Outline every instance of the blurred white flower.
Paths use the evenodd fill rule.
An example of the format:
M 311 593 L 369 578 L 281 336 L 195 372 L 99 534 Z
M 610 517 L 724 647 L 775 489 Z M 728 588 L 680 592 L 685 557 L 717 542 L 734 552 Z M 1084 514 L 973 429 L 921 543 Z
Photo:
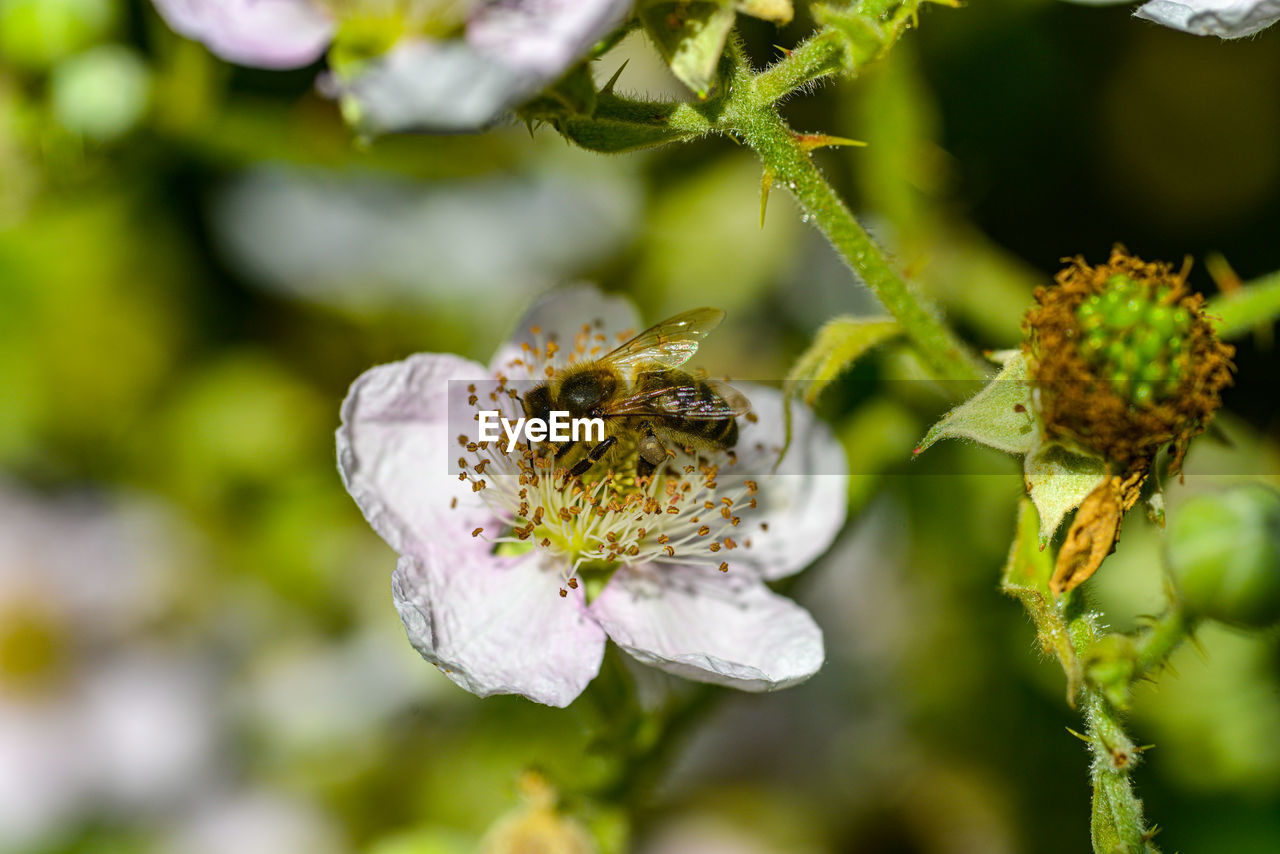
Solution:
M 289 852 L 305 852 L 309 854 L 339 854 L 347 849 L 339 831 L 331 820 L 310 804 L 270 792 L 248 791 L 231 793 L 202 805 L 198 811 L 174 831 L 163 850 L 176 854 L 285 854 Z
M 477 4 L 468 17 L 463 39 L 441 40 L 424 37 L 403 39 L 386 54 L 362 64 L 354 74 L 336 74 L 329 82 L 330 90 L 341 97 L 350 120 L 368 131 L 381 132 L 418 128 L 445 131 L 471 130 L 487 125 L 554 82 L 586 54 L 591 47 L 620 26 L 630 12 L 633 0 L 507 0 Z
M 153 0 L 157 11 L 176 32 L 203 43 L 215 54 L 229 61 L 244 65 L 267 68 L 292 68 L 311 64 L 323 55 L 333 35 L 334 25 L 323 3 L 312 0 Z
M 418 0 L 403 7 L 369 2 L 342 4 L 313 0 L 152 0 L 173 30 L 204 43 L 215 54 L 234 63 L 267 68 L 295 68 L 318 61 L 336 35 L 341 45 L 344 22 L 390 17 L 391 44 L 380 56 L 361 57 L 367 46 L 358 43 L 352 56 L 336 62 L 338 72 L 323 79 L 327 92 L 342 98 L 347 115 L 365 130 L 379 132 L 416 128 L 450 131 L 480 129 L 557 80 L 595 44 L 620 26 L 630 11 L 633 0 Z M 460 38 L 439 37 L 437 31 L 449 31 L 462 22 Z
M 414 647 L 454 681 L 479 696 L 514 692 L 555 707 L 569 704 L 598 672 L 607 636 L 640 661 L 684 677 L 760 692 L 791 685 L 813 676 L 823 661 L 822 633 L 806 611 L 764 584 L 803 569 L 828 546 L 845 520 L 845 454 L 826 426 L 799 404 L 793 405 L 793 448 L 774 473 L 783 433 L 782 395 L 775 389 L 744 386 L 757 418 L 743 421 L 735 456 L 712 454 L 713 463 L 681 458 L 670 471 L 639 484 L 606 476 L 579 488 L 577 482 L 532 469 L 522 445 L 506 454 L 502 443 L 480 445 L 460 438 L 449 418 L 450 400 L 470 384 L 499 410 L 516 405 L 502 390 L 509 381 L 544 378 L 546 371 L 601 354 L 603 348 L 638 331 L 637 315 L 629 303 L 583 286 L 557 292 L 536 304 L 488 368 L 450 354 L 426 354 L 369 370 L 355 381 L 343 405 L 337 445 L 343 481 L 377 532 L 401 555 L 392 583 L 396 604 Z M 504 557 L 479 533 L 526 552 Z M 586 583 L 604 582 L 593 601 L 586 601 Z M 462 454 L 463 474 L 449 470 L 449 457 Z M 454 401 L 457 416 L 473 410 L 475 402 Z
M 139 641 L 147 624 L 174 603 L 173 569 L 184 564 L 173 520 L 158 507 L 138 500 L 104 501 L 84 496 L 48 499 L 0 483 L 0 850 L 27 849 L 73 834 L 80 822 L 103 810 L 136 817 L 170 809 L 199 792 L 218 771 L 219 712 L 209 664 L 180 652 L 147 650 Z
M 637 186 L 618 174 L 560 172 L 525 178 L 492 178 L 416 187 L 400 181 L 273 168 L 251 171 L 239 177 L 220 194 L 214 206 L 214 229 L 218 240 L 234 264 L 258 282 L 292 296 L 350 309 L 414 305 L 434 307 L 463 294 L 466 304 L 485 311 L 489 301 L 545 289 L 610 256 L 633 231 L 641 205 Z

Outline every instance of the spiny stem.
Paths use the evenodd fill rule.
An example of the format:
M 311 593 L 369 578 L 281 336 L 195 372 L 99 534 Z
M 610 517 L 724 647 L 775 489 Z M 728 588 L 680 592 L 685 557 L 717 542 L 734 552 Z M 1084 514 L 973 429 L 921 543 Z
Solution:
M 877 296 L 899 323 L 932 370 L 942 379 L 978 381 L 985 377 L 987 368 L 947 326 L 933 307 L 893 269 L 883 251 L 875 244 L 813 162 L 797 137 L 772 108 L 745 109 L 739 104 L 731 104 L 726 116 L 746 143 L 756 150 L 775 185 L 789 190 L 815 225 L 821 230 L 846 262 Z
M 1135 680 L 1163 667 L 1173 652 L 1189 637 L 1194 624 L 1185 614 L 1180 607 L 1171 607 L 1142 631 L 1137 638 L 1133 677 Z
M 1086 693 L 1087 736 L 1094 758 L 1090 768 L 1093 785 L 1093 841 L 1095 854 L 1159 854 L 1149 840 L 1151 834 L 1144 823 L 1142 803 L 1133 790 L 1130 773 L 1138 760 L 1139 750 L 1127 736 L 1114 710 L 1098 692 L 1089 689 Z

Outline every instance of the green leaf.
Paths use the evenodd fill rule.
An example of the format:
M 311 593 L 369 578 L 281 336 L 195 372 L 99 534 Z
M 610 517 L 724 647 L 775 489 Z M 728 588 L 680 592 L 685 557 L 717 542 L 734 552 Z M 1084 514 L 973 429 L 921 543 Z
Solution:
M 992 359 L 1003 364 L 1003 368 L 989 384 L 967 401 L 946 413 L 929 431 L 913 453 L 919 454 L 941 439 L 953 438 L 966 439 L 1012 454 L 1025 454 L 1031 451 L 1037 433 L 1025 358 L 1020 351 L 1004 351 L 992 355 Z
M 811 406 L 830 383 L 868 351 L 883 342 L 900 334 L 902 330 L 898 323 L 892 320 L 851 317 L 837 317 L 824 324 L 817 333 L 812 343 L 798 359 L 789 373 L 786 381 L 789 394 L 795 395 L 803 382 L 805 388 L 798 395 Z
M 1042 549 L 1048 544 L 1067 513 L 1077 508 L 1108 476 L 1105 462 L 1098 457 L 1080 453 L 1056 442 L 1042 442 L 1037 430 L 1024 462 L 1024 475 L 1028 492 L 1037 509 L 1040 519 L 1039 544 Z
M 807 404 L 812 405 L 828 385 L 865 353 L 884 341 L 901 334 L 901 328 L 896 321 L 850 317 L 837 317 L 826 322 L 819 330 L 813 342 L 795 363 L 784 383 L 784 445 L 778 461 L 784 457 L 791 441 L 792 430 L 790 401 L 796 397 L 802 383 L 805 389 L 798 394 Z
M 1001 591 L 1019 600 L 1033 620 L 1041 648 L 1058 659 L 1067 677 L 1067 700 L 1072 703 L 1081 684 L 1082 670 L 1068 622 L 1064 614 L 1065 601 L 1054 597 L 1048 585 L 1054 569 L 1053 555 L 1038 545 L 1039 517 L 1032 502 L 1024 499 L 1020 502 L 1014 538 L 1000 582 Z
M 659 2 L 640 8 L 639 16 L 645 28 L 677 78 L 701 98 L 707 97 L 715 81 L 717 68 L 729 34 L 735 22 L 736 14 L 734 7 L 726 2 Z
M 706 128 L 700 124 L 690 124 L 688 112 L 682 105 L 672 103 L 636 102 L 621 98 L 608 91 L 601 91 L 597 96 L 592 115 L 559 115 L 549 119 L 560 133 L 572 142 L 589 150 L 606 153 L 617 153 L 693 139 L 706 133 Z

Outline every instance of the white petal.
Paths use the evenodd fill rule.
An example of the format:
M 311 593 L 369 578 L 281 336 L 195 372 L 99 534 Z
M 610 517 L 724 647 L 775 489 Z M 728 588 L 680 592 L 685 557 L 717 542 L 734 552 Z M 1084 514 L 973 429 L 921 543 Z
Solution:
M 320 4 L 311 0 L 153 0 L 158 12 L 176 32 L 203 43 L 216 55 L 238 64 L 266 68 L 292 68 L 311 64 L 323 54 L 333 35 L 333 25 Z
M 733 537 L 740 543 L 750 538 L 751 546 L 735 552 L 735 556 L 752 564 L 767 581 L 789 576 L 810 564 L 829 547 L 845 522 L 847 507 L 847 456 L 828 426 L 800 401 L 791 401 L 793 441 L 776 474 L 772 469 L 784 439 L 783 396 L 777 389 L 738 382 L 735 386 L 749 398 L 758 420 L 754 423 L 742 420 L 736 465 L 727 467 L 719 483 L 727 487 L 730 477 L 740 476 L 758 482 L 757 513 L 744 513 L 741 528 Z
M 442 131 L 471 131 L 492 124 L 504 113 L 539 88 L 539 81 L 531 80 L 471 48 L 461 40 L 443 41 L 415 39 L 403 41 L 347 79 L 328 78 L 327 85 L 354 106 L 354 120 L 367 132 L 385 132 L 415 129 Z
M 484 4 L 476 10 L 466 27 L 467 41 L 480 52 L 516 71 L 539 78 L 540 84 L 551 83 L 587 52 L 594 44 L 619 26 L 630 11 L 632 0 L 509 0 L 509 2 Z
M 1280 0 L 1151 0 L 1136 11 L 1136 16 L 1187 32 L 1199 35 L 1215 35 L 1224 38 L 1236 38 L 1256 33 L 1280 20 Z
M 451 455 L 460 450 L 448 419 L 450 393 L 463 394 L 467 383 L 488 380 L 489 372 L 478 364 L 451 354 L 419 354 L 403 361 L 371 368 L 354 381 L 341 408 L 342 423 L 336 434 L 339 469 L 345 485 L 374 529 L 399 553 L 407 553 L 414 542 L 463 537 L 466 550 L 487 551 L 487 544 L 468 535 L 475 528 L 493 525 L 495 519 L 475 492 L 451 470 Z M 455 411 L 460 411 L 466 400 L 456 401 Z
M 392 580 L 394 600 L 411 642 L 423 657 L 438 666 L 454 682 L 477 695 L 520 694 L 544 704 L 562 708 L 572 702 L 598 672 L 604 651 L 604 632 L 586 613 L 582 589 L 570 590 L 565 598 L 558 595 L 564 580 L 556 568 L 543 563 L 544 557 L 537 550 L 518 558 L 449 554 L 428 544 L 416 556 L 402 556 Z
M 584 326 L 590 326 L 609 340 L 611 349 L 627 333 L 635 334 L 641 331 L 639 316 L 628 298 L 603 293 L 592 284 L 579 284 L 550 291 L 536 300 L 516 325 L 514 333 L 495 355 L 491 363 L 492 372 L 512 374 L 511 361 L 522 356 L 522 345 L 543 346 L 550 339 L 562 345 L 561 356 L 565 353 Z M 536 337 L 531 330 L 536 328 L 540 331 Z
M 769 691 L 798 683 L 815 674 L 825 660 L 822 632 L 807 611 L 792 601 L 774 593 L 752 576 L 695 568 L 664 565 L 619 571 L 590 607 L 595 618 L 617 644 L 640 661 L 683 677 L 754 691 Z

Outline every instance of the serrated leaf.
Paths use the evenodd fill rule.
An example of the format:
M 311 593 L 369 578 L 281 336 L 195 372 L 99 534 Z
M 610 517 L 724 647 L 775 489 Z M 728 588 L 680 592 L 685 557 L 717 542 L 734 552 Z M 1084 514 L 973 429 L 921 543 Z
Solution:
M 1003 361 L 1003 368 L 989 384 L 967 401 L 946 413 L 930 430 L 915 450 L 919 454 L 940 440 L 950 438 L 966 439 L 1012 454 L 1030 453 L 1037 431 L 1033 411 L 1026 359 L 1020 351 L 1003 351 L 992 356 L 999 361 Z
M 797 389 L 804 383 L 804 389 L 799 395 L 807 404 L 812 405 L 828 385 L 865 353 L 879 344 L 902 333 L 897 321 L 851 317 L 832 318 L 820 328 L 813 341 L 792 367 L 784 384 L 784 393 L 788 402 L 797 395 Z M 784 445 L 778 461 L 784 457 L 791 441 L 791 409 L 788 404 L 784 409 Z
M 812 405 L 828 385 L 865 353 L 879 344 L 901 333 L 901 328 L 897 321 L 851 317 L 837 317 L 827 322 L 820 328 L 811 344 L 797 360 L 787 377 L 788 389 L 794 394 L 802 382 L 805 387 L 798 393 L 805 402 Z
M 715 82 L 717 67 L 736 17 L 734 6 L 727 2 L 698 2 L 660 2 L 645 6 L 639 10 L 640 20 L 676 77 L 701 98 L 707 97 Z
M 1057 442 L 1044 442 L 1036 435 L 1024 462 L 1024 476 L 1028 492 L 1037 509 L 1040 518 L 1039 545 L 1043 549 L 1052 538 L 1066 514 L 1080 506 L 1108 477 L 1106 464 L 1101 458 L 1079 453 Z

